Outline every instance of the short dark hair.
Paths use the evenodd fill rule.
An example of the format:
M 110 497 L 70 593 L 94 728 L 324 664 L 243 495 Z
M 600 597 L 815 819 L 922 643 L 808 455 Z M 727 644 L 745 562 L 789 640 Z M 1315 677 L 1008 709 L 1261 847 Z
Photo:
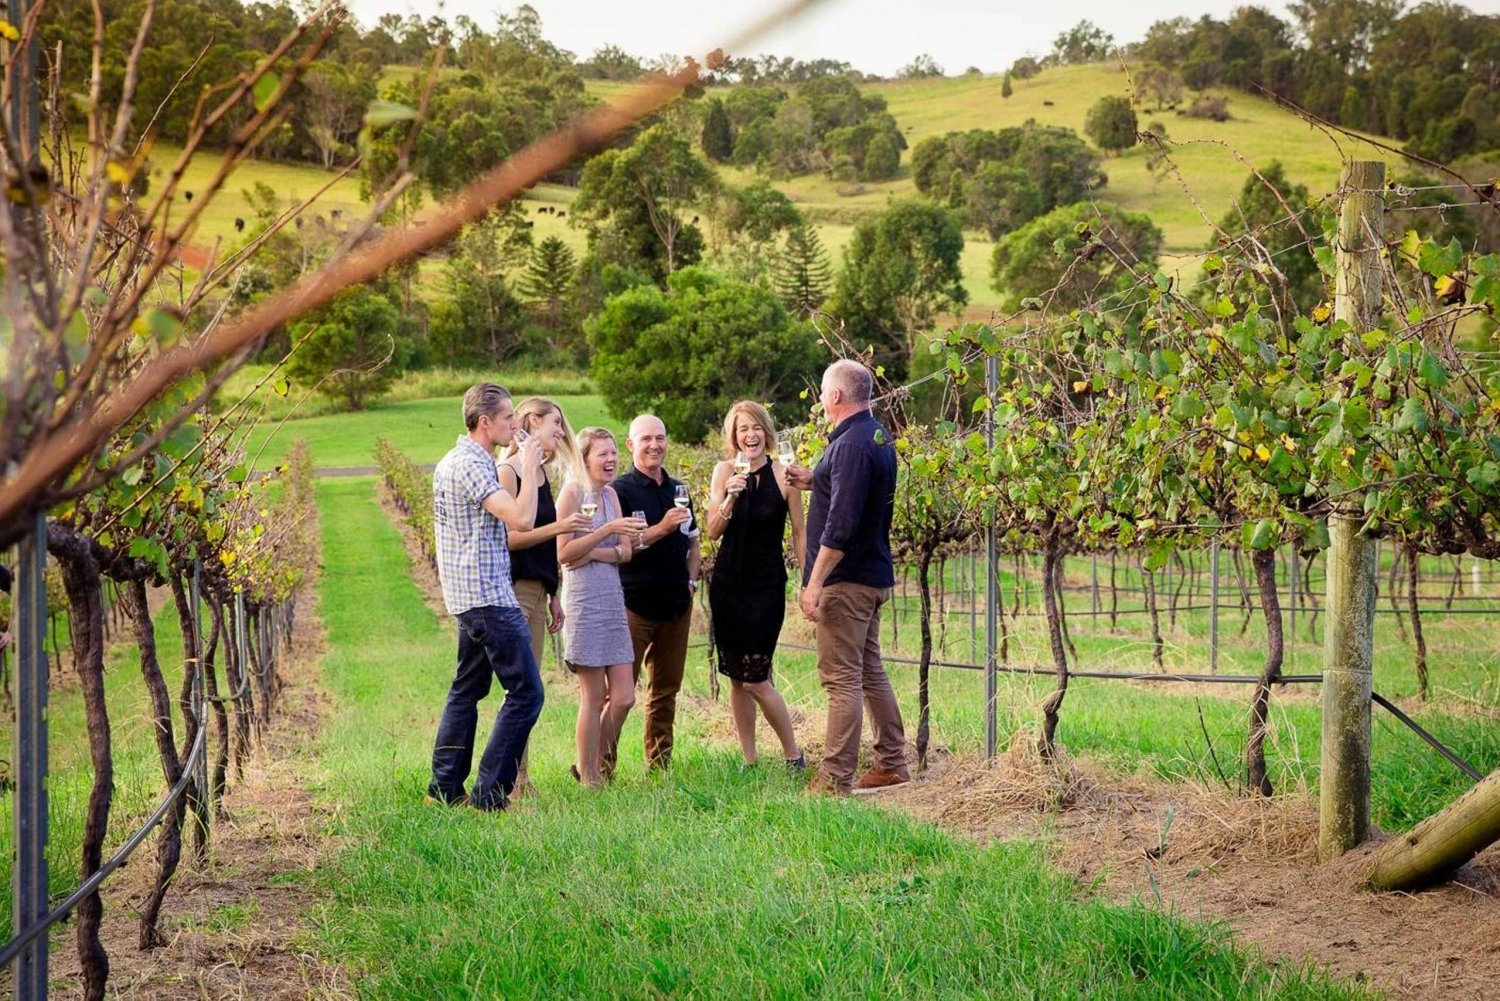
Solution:
M 484 382 L 472 386 L 463 396 L 463 415 L 466 428 L 470 431 L 475 431 L 481 417 L 493 417 L 498 411 L 503 403 L 511 399 L 511 394 L 504 388 L 494 383 Z

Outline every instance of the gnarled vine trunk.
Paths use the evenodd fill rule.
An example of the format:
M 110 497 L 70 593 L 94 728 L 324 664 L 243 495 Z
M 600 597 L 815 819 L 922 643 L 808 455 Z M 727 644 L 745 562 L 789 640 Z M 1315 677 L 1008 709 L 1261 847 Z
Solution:
M 203 666 L 206 697 L 211 707 L 216 725 L 217 745 L 209 782 L 210 793 L 217 815 L 223 816 L 222 799 L 226 786 L 230 736 L 229 717 L 219 691 L 217 673 L 215 664 L 223 626 L 221 610 L 217 601 L 210 597 L 206 603 L 210 613 L 210 630 L 203 656 Z
M 120 604 L 128 620 L 133 624 L 136 643 L 139 649 L 142 675 L 151 701 L 153 715 L 152 723 L 167 789 L 171 791 L 181 779 L 183 767 L 174 739 L 170 695 L 161 671 L 144 580 L 125 581 L 120 597 Z M 159 917 L 164 897 L 179 864 L 181 855 L 181 836 L 186 800 L 180 797 L 164 817 L 157 841 L 157 876 L 152 890 L 141 910 L 139 925 L 139 947 L 143 950 L 165 945 L 166 941 L 159 928 Z
M 1043 703 L 1043 723 L 1039 749 L 1044 759 L 1051 759 L 1055 752 L 1055 734 L 1059 719 L 1059 711 L 1065 697 L 1069 680 L 1069 668 L 1062 641 L 1060 617 L 1054 588 L 1049 586 L 1042 589 L 1050 647 L 1057 676 L 1056 686 Z M 1044 546 L 1042 580 L 1054 581 L 1061 548 L 1058 527 L 1054 524 L 1048 529 L 1044 538 Z
M 918 553 L 918 583 L 920 606 L 919 620 L 921 644 L 919 664 L 919 713 L 916 742 L 918 769 L 925 771 L 927 766 L 927 754 L 930 738 L 930 704 L 929 679 L 933 640 L 930 620 L 931 612 L 931 590 L 930 571 L 933 555 L 930 549 L 924 547 Z
M 1264 750 L 1264 744 L 1268 726 L 1268 710 L 1271 687 L 1280 675 L 1284 655 L 1282 617 L 1277 590 L 1275 550 L 1256 550 L 1251 557 L 1267 631 L 1267 659 L 1253 695 L 1246 749 L 1247 788 L 1266 797 L 1273 794 L 1273 788 L 1268 776 Z
M 185 759 L 197 739 L 200 722 L 206 726 L 206 715 L 201 721 L 194 708 L 193 699 L 202 672 L 201 655 L 202 645 L 192 604 L 182 579 L 175 574 L 170 574 L 169 583 L 179 615 L 180 629 L 184 639 L 184 653 L 186 668 L 179 694 L 179 707 L 185 722 L 185 733 L 179 756 Z M 184 802 L 195 818 L 192 827 L 195 855 L 201 861 L 206 861 L 210 824 L 210 812 L 207 790 L 199 785 L 199 777 L 196 773 L 185 790 Z
M 1423 630 L 1419 600 L 1420 552 L 1413 546 L 1407 550 L 1408 574 L 1408 604 L 1416 656 L 1416 671 L 1420 700 L 1427 701 L 1429 697 L 1429 683 L 1426 642 Z
M 1073 664 L 1077 664 L 1078 658 L 1077 652 L 1070 635 L 1067 618 L 1065 591 L 1064 557 L 1060 555 L 1055 564 L 1051 585 L 1055 593 L 1055 599 L 1057 603 L 1061 634 L 1067 651 L 1072 660 Z
M 1163 640 L 1160 627 L 1160 618 L 1154 572 L 1145 568 L 1143 559 L 1137 561 L 1142 577 L 1152 639 L 1153 663 L 1157 670 L 1164 670 L 1163 649 Z

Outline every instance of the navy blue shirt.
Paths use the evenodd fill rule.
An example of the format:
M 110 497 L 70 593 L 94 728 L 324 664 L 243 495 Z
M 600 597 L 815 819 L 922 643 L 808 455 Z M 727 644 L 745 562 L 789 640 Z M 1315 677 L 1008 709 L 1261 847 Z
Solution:
M 808 553 L 802 576 L 806 584 L 820 549 L 825 546 L 843 552 L 843 558 L 825 580 L 824 585 L 845 582 L 880 588 L 892 587 L 895 579 L 889 539 L 892 522 L 897 472 L 896 456 L 887 432 L 866 409 L 846 419 L 834 429 L 826 452 L 814 471 L 812 497 L 807 520 Z

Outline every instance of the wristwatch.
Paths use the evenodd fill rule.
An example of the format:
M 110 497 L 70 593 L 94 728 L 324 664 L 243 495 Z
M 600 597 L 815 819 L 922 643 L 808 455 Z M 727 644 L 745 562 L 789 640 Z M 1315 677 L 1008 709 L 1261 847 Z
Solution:
M 698 579 L 688 579 L 688 585 L 690 589 L 690 592 L 695 593 L 698 587 Z

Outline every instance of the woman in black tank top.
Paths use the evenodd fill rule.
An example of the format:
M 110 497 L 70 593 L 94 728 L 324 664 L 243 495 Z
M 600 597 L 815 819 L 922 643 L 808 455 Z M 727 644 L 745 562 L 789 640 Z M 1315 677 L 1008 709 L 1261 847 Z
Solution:
M 508 533 L 513 587 L 531 631 L 532 651 L 540 669 L 546 634 L 559 632 L 563 624 L 563 611 L 558 594 L 559 576 L 556 539 L 561 535 L 586 529 L 587 519 L 580 514 L 559 523 L 550 482 L 555 474 L 577 462 L 577 450 L 572 431 L 559 405 L 548 399 L 533 396 L 516 407 L 517 426 L 528 435 L 538 436 L 544 455 L 544 470 L 548 473 L 539 486 L 533 530 Z M 502 489 L 515 495 L 520 485 L 519 441 L 502 449 L 497 469 Z M 522 797 L 529 787 L 528 756 L 523 752 L 514 793 Z
M 756 708 L 760 709 L 780 740 L 788 766 L 799 770 L 804 763 L 785 702 L 771 681 L 771 666 L 785 614 L 787 573 L 783 542 L 788 522 L 792 528 L 793 551 L 800 567 L 806 553 L 801 492 L 786 481 L 785 469 L 768 456 L 776 434 L 768 412 L 757 403 L 742 401 L 731 406 L 724 423 L 724 459 L 714 469 L 707 523 L 709 537 L 721 540 L 708 584 L 715 644 L 719 652 L 719 671 L 731 680 L 731 710 L 746 763 L 756 762 Z M 735 469 L 736 453 L 743 457 L 744 471 Z

